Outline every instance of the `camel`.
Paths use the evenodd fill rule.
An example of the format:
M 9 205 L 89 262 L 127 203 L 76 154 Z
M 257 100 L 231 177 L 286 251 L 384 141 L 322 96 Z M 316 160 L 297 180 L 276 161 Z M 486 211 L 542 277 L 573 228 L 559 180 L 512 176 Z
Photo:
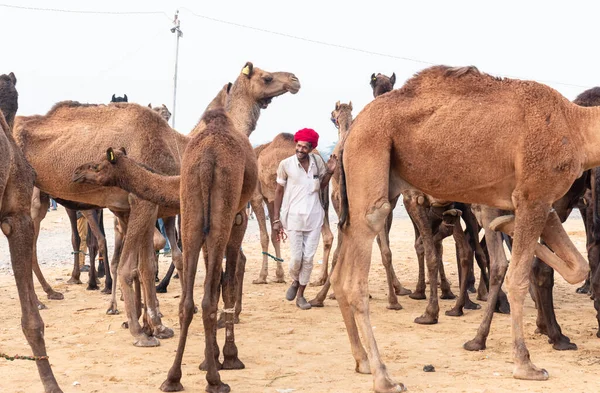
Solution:
M 12 136 L 11 131 L 18 106 L 18 94 L 15 87 L 17 80 L 15 74 L 0 74 L 0 156 L 0 228 L 8 240 L 11 262 L 19 297 L 22 315 L 21 326 L 24 334 L 32 350 L 45 393 L 62 393 L 52 371 L 48 358 L 45 345 L 44 332 L 45 326 L 37 307 L 37 299 L 34 288 L 32 270 L 34 233 L 33 222 L 31 216 L 31 204 L 34 184 L 36 173 L 28 163 Z
M 126 103 L 128 102 L 128 98 L 126 94 L 123 95 L 125 96 L 119 97 L 121 96 L 117 97 L 114 93 L 113 95 L 110 102 L 113 103 L 125 102 Z
M 171 113 L 165 105 L 165 104 L 160 105 L 162 106 L 153 107 L 151 103 L 149 103 L 148 106 L 151 109 L 157 112 L 164 119 L 168 122 L 170 119 L 172 114 Z
M 393 90 L 394 84 L 395 86 L 396 78 L 395 73 L 393 73 L 391 77 L 389 77 L 383 74 L 378 73 L 377 76 L 374 72 L 371 76 L 370 84 L 372 88 L 374 99 L 381 95 Z
M 550 374 L 532 364 L 523 335 L 523 301 L 527 292 L 534 253 L 541 257 L 570 283 L 582 282 L 589 271 L 588 264 L 573 246 L 551 204 L 564 195 L 583 171 L 600 164 L 598 125 L 600 109 L 580 107 L 570 102 L 553 89 L 535 82 L 496 78 L 479 72 L 475 67 L 452 68 L 445 66 L 435 66 L 422 71 L 406 82 L 403 87 L 371 102 L 354 121 L 342 153 L 342 210 L 340 226 L 343 236 L 338 265 L 331 279 L 345 322 L 358 372 L 373 374 L 375 392 L 396 392 L 404 389 L 403 385 L 393 382 L 382 363 L 370 323 L 367 282 L 373 237 L 385 226 L 385 220 L 391 209 L 389 200 L 402 193 L 408 211 L 417 211 L 416 206 L 451 201 L 480 204 L 515 212 L 515 216 L 502 216 L 491 222 L 490 227 L 513 236 L 512 260 L 507 273 L 508 297 L 510 301 L 513 338 L 514 378 L 545 381 Z M 421 233 L 427 251 L 433 246 L 431 230 L 423 226 Z M 426 252 L 431 277 L 437 270 L 433 253 Z M 465 158 L 477 160 L 478 166 L 464 166 Z M 536 241 L 541 236 L 554 252 Z M 432 197 L 421 198 L 422 192 Z
M 259 225 L 261 242 L 263 253 L 263 262 L 258 278 L 253 280 L 253 284 L 266 284 L 268 272 L 268 242 L 269 238 L 266 226 L 266 219 L 262 205 L 263 201 L 267 206 L 271 218 L 273 214 L 276 185 L 276 174 L 280 162 L 294 154 L 296 146 L 293 135 L 288 133 L 280 133 L 270 143 L 258 146 L 254 150 L 257 157 L 258 169 L 258 183 L 252 198 L 251 203 Z M 321 268 L 321 276 L 311 285 L 323 285 L 327 277 L 327 269 L 329 257 L 333 241 L 333 235 L 330 228 L 328 215 L 329 199 L 329 186 L 320 190 L 320 199 L 325 212 L 321 233 L 323 240 L 323 264 Z M 275 233 L 271 230 L 271 240 L 275 250 L 276 258 L 281 259 L 280 244 Z M 277 263 L 275 278 L 272 282 L 284 283 L 284 273 L 281 263 Z M 319 159 L 323 160 L 322 156 L 315 150 L 313 154 Z

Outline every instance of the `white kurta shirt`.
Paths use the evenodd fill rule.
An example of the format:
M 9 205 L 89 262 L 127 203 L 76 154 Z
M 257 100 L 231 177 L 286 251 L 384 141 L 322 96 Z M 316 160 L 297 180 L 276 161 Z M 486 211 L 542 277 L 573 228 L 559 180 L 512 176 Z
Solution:
M 308 171 L 303 168 L 296 155 L 290 157 L 281 161 L 278 168 L 277 175 L 277 183 L 285 187 L 284 194 L 280 211 L 280 218 L 282 225 L 286 230 L 307 231 L 311 231 L 322 227 L 324 216 L 324 211 L 319 198 L 321 180 L 326 172 L 325 166 L 321 157 L 313 154 L 309 154 L 310 161 Z

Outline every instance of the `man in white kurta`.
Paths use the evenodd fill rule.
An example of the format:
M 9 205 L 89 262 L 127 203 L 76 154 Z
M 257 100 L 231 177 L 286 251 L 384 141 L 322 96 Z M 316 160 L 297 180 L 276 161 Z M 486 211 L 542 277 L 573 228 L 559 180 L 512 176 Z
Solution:
M 273 229 L 278 233 L 283 227 L 287 232 L 291 251 L 290 274 L 293 282 L 286 294 L 286 299 L 290 301 L 296 299 L 297 306 L 302 309 L 310 309 L 311 307 L 304 297 L 304 290 L 309 281 L 313 266 L 313 259 L 318 247 L 321 229 L 325 215 L 320 199 L 320 190 L 325 187 L 328 183 L 337 163 L 337 159 L 334 154 L 328 162 L 326 167 L 320 156 L 311 153 L 318 141 L 318 135 L 313 129 L 304 129 L 297 132 L 295 136 L 296 146 L 296 154 L 280 162 L 277 173 L 277 185 L 273 222 Z

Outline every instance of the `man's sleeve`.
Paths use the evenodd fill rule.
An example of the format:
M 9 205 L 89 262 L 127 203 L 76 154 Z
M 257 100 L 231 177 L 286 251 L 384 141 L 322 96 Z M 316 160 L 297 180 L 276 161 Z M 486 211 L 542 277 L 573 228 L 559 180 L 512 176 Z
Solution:
M 277 183 L 283 186 L 285 186 L 287 181 L 288 176 L 286 170 L 285 171 L 284 161 L 281 161 L 278 168 L 277 173 Z

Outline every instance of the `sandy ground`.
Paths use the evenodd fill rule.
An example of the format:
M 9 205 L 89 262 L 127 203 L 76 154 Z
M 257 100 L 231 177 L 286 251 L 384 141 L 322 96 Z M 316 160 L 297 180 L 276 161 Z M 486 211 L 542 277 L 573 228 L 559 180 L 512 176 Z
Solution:
M 595 335 L 597 328 L 593 306 L 589 297 L 575 294 L 575 287 L 558 278 L 554 293 L 558 318 L 563 330 L 579 347 L 578 351 L 558 352 L 553 350 L 545 337 L 535 334 L 535 310 L 530 299 L 526 301 L 525 316 L 526 339 L 535 364 L 547 368 L 552 378 L 546 382 L 530 382 L 514 380 L 511 375 L 510 316 L 496 314 L 486 352 L 466 352 L 461 345 L 474 336 L 483 311 L 469 311 L 461 318 L 446 317 L 443 312 L 452 307 L 454 301 L 442 300 L 439 324 L 432 326 L 417 326 L 412 320 L 423 312 L 426 302 L 400 298 L 404 310 L 387 311 L 385 275 L 375 245 L 370 281 L 372 323 L 383 359 L 392 377 L 406 385 L 410 392 L 545 392 L 551 390 L 565 392 L 596 392 L 600 390 L 600 340 Z M 164 324 L 175 329 L 175 338 L 161 341 L 161 347 L 146 349 L 133 347 L 130 333 L 119 326 L 125 320 L 124 307 L 120 302 L 121 316 L 109 316 L 105 314 L 110 296 L 84 290 L 87 285 L 67 286 L 72 261 L 68 220 L 63 209 L 50 213 L 44 222 L 38 249 L 43 272 L 55 289 L 64 293 L 65 299 L 61 301 L 46 300 L 40 286 L 36 284 L 37 292 L 49 308 L 41 313 L 46 325 L 46 342 L 53 370 L 64 392 L 136 392 L 157 391 L 171 365 L 179 336 L 177 313 L 179 282 L 175 279 L 167 294 L 159 295 Z M 337 302 L 328 300 L 325 308 L 301 311 L 284 299 L 285 284 L 252 285 L 251 281 L 258 275 L 261 258 L 256 221 L 251 221 L 243 247 L 248 258 L 244 291 L 244 306 L 240 324 L 236 326 L 236 339 L 245 370 L 220 372 L 222 379 L 231 386 L 233 392 L 372 392 L 372 377 L 355 373 L 349 343 Z M 3 236 L 0 245 L 0 309 L 0 353 L 31 354 L 20 328 L 20 311 L 16 289 L 9 265 L 7 242 Z M 392 229 L 392 249 L 397 273 L 404 285 L 414 289 L 417 275 L 411 224 L 400 211 Z M 197 368 L 202 359 L 204 340 L 201 319 L 197 317 L 193 320 L 184 359 L 182 382 L 187 392 L 204 392 L 206 374 Z M 34 363 L 27 361 L 10 362 L 0 359 L 0 392 L 43 392 Z M 445 261 L 454 292 L 459 293 L 452 239 L 445 242 Z M 584 234 L 580 218 L 571 218 L 566 225 L 578 248 L 585 253 Z M 112 256 L 113 237 L 111 213 L 105 219 Z M 422 367 L 427 364 L 435 365 L 436 373 L 424 373 Z M 161 272 L 166 271 L 169 260 L 161 257 Z M 312 298 L 319 288 L 307 288 L 308 297 Z M 197 286 L 196 301 L 200 303 L 202 288 Z M 196 282 L 202 282 L 205 273 L 201 269 Z M 219 331 L 219 343 L 224 343 L 224 334 Z M 286 244 L 283 257 L 289 256 Z M 269 271 L 274 275 L 274 263 Z

